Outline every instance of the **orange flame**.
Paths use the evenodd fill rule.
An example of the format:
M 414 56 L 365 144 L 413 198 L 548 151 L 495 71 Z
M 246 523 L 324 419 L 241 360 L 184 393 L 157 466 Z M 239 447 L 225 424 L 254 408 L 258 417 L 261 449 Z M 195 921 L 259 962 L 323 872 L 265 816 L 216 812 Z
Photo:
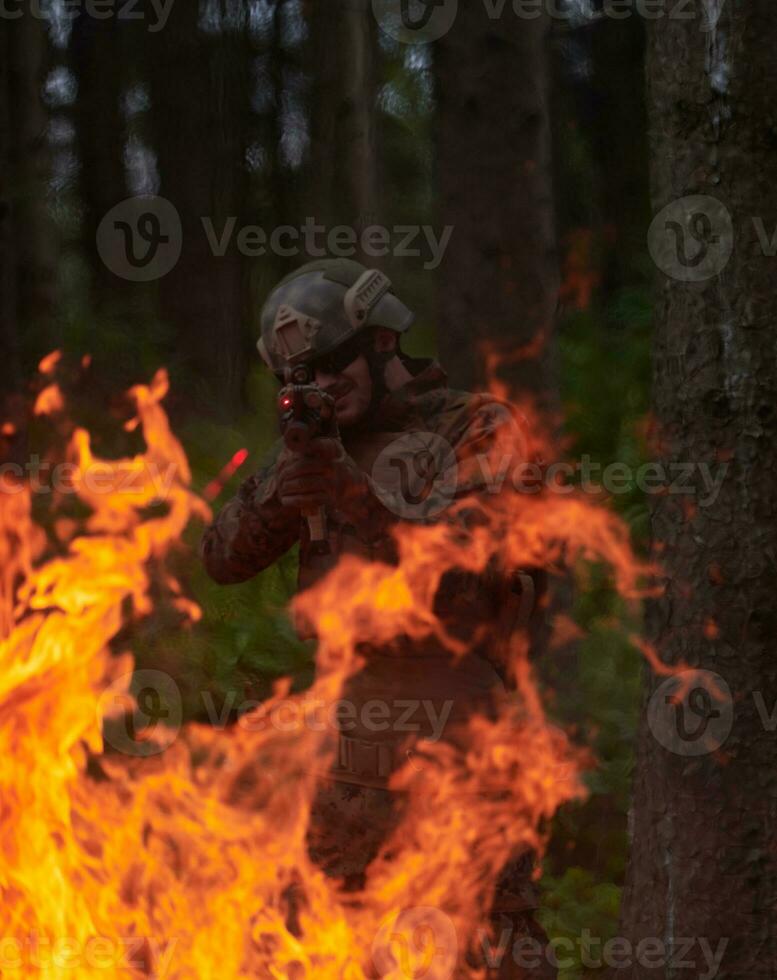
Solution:
M 34 414 L 39 415 L 51 415 L 64 409 L 64 400 L 59 386 L 55 384 L 51 384 L 42 390 L 37 397 L 34 407 Z
M 38 367 L 39 372 L 46 375 L 53 374 L 62 357 L 62 351 L 56 350 L 51 352 L 40 360 Z
M 574 309 L 581 311 L 589 309 L 593 295 L 600 282 L 600 275 L 595 268 L 594 249 L 594 236 L 591 229 L 580 228 L 572 231 L 567 235 L 563 243 L 566 249 L 563 265 L 563 279 L 559 295 L 560 299 L 567 302 Z
M 130 389 L 147 450 L 136 458 L 110 461 L 94 458 L 88 432 L 76 428 L 67 451 L 80 476 L 98 469 L 105 480 L 74 479 L 74 488 L 92 513 L 61 555 L 31 522 L 29 490 L 0 495 L 0 856 L 0 935 L 6 938 L 2 976 L 157 977 L 182 978 L 285 977 L 360 980 L 371 976 L 484 977 L 485 971 L 461 965 L 489 911 L 499 871 L 521 845 L 542 851 L 545 822 L 561 804 L 583 793 L 577 774 L 583 758 L 561 730 L 548 722 L 533 682 L 524 637 L 513 637 L 508 660 L 516 688 L 494 718 L 472 717 L 457 744 L 427 743 L 393 776 L 393 786 L 407 798 L 402 818 L 368 869 L 363 889 L 350 893 L 318 868 L 307 853 L 306 834 L 319 775 L 332 761 L 336 745 L 331 730 L 269 723 L 277 706 L 301 703 L 286 681 L 238 726 L 221 731 L 204 725 L 164 726 L 123 734 L 139 751 L 126 756 L 105 750 L 109 725 L 127 723 L 133 657 L 109 649 L 126 618 L 152 613 L 150 568 L 163 566 L 191 518 L 209 519 L 208 505 L 191 492 L 189 465 L 161 407 L 168 379 L 161 370 L 150 385 Z M 504 567 L 567 567 L 579 560 L 607 561 L 623 595 L 639 595 L 638 578 L 648 570 L 633 557 L 626 530 L 614 515 L 575 495 L 495 495 L 484 507 L 485 520 L 467 532 L 466 547 L 453 523 L 399 528 L 396 567 L 345 557 L 315 588 L 297 597 L 293 611 L 314 624 L 319 637 L 316 680 L 306 697 L 331 705 L 361 662 L 363 643 L 381 645 L 400 635 L 437 641 L 455 657 L 465 651 L 435 615 L 434 600 L 441 577 L 451 568 L 480 573 L 496 560 Z M 439 909 L 450 929 L 445 955 L 437 956 L 427 942 L 397 942 L 402 910 Z M 168 572 L 161 575 L 190 619 L 200 614 Z M 160 485 L 168 508 L 162 516 L 148 517 L 147 505 L 160 498 Z M 136 492 L 117 489 L 128 472 Z M 299 896 L 291 914 L 290 889 Z

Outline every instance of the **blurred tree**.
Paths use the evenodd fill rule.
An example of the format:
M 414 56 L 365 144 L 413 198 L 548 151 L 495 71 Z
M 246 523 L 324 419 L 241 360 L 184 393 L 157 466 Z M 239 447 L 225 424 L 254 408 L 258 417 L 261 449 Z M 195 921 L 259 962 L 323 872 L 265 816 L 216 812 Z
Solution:
M 379 66 L 377 46 L 377 29 L 369 0 L 331 0 L 327 3 L 315 3 L 310 12 L 310 45 L 315 82 L 310 110 L 310 213 L 328 227 L 341 224 L 358 230 L 376 220 L 379 211 L 376 114 L 375 107 Z
M 238 247 L 237 235 L 246 222 L 248 126 L 250 117 L 251 47 L 246 6 L 191 3 L 173 4 L 166 29 L 150 36 L 146 43 L 151 82 L 151 115 L 161 194 L 173 203 L 182 219 L 183 249 L 176 267 L 160 281 L 161 315 L 175 327 L 174 373 L 181 379 L 191 408 L 201 415 L 233 419 L 241 405 L 248 357 L 247 333 L 244 329 L 247 290 L 244 259 Z
M 50 334 L 54 309 L 57 248 L 48 206 L 50 171 L 49 146 L 47 138 L 48 116 L 42 95 L 49 55 L 45 21 L 29 16 L 6 20 L 3 30 L 0 105 L 0 257 L 2 264 L 2 330 L 4 371 L 9 373 L 11 383 L 19 382 L 25 349 L 36 350 L 34 340 Z
M 653 395 L 664 465 L 687 463 L 730 466 L 716 496 L 704 495 L 697 476 L 697 500 L 670 494 L 652 496 L 652 528 L 663 569 L 666 593 L 649 605 L 648 632 L 663 659 L 671 665 L 715 672 L 730 687 L 731 699 L 696 680 L 684 704 L 672 706 L 658 689 L 663 678 L 648 675 L 645 692 L 655 711 L 669 713 L 663 731 L 676 730 L 675 752 L 663 748 L 644 719 L 639 736 L 634 800 L 633 843 L 623 907 L 622 935 L 637 943 L 642 937 L 658 937 L 678 951 L 683 937 L 703 937 L 713 951 L 728 943 L 716 975 L 742 979 L 777 975 L 774 910 L 777 893 L 777 854 L 774 847 L 774 821 L 777 810 L 777 739 L 765 729 L 777 689 L 777 664 L 773 652 L 775 631 L 774 570 L 777 553 L 777 356 L 773 259 L 767 240 L 777 219 L 777 46 L 777 8 L 771 0 L 753 0 L 748 4 L 705 4 L 706 20 L 663 18 L 651 25 L 648 60 L 654 208 L 676 205 L 654 234 L 667 237 L 656 317 Z M 696 975 L 712 975 L 699 940 L 684 952 L 684 965 Z M 616 975 L 636 978 L 655 976 L 654 964 L 641 963 Z M 725 712 L 733 713 L 733 729 L 727 737 Z M 730 220 L 709 198 L 715 198 L 727 208 Z M 726 263 L 726 242 L 734 249 Z
M 614 301 L 622 289 L 644 284 L 644 223 L 649 211 L 647 134 L 644 83 L 644 20 L 631 12 L 624 18 L 604 15 L 602 0 L 584 7 L 568 0 L 565 19 L 554 21 L 552 46 L 554 159 L 556 180 L 558 221 L 562 242 L 586 234 L 599 300 Z M 565 271 L 565 296 L 571 290 L 570 275 L 580 270 L 569 267 Z
M 81 230 L 82 247 L 91 275 L 92 306 L 98 319 L 117 308 L 118 294 L 127 291 L 128 283 L 110 272 L 97 253 L 96 244 L 97 229 L 103 217 L 110 209 L 129 196 L 125 172 L 124 156 L 127 145 L 127 128 L 122 113 L 122 101 L 126 94 L 127 76 L 125 56 L 127 25 L 114 18 L 96 19 L 83 9 L 73 21 L 69 52 L 77 84 L 75 114 L 79 165 L 78 192 L 82 211 Z
M 441 359 L 455 387 L 480 389 L 499 380 L 516 403 L 532 402 L 551 431 L 561 423 L 554 328 L 559 292 L 549 112 L 548 14 L 525 20 L 506 10 L 503 16 L 491 19 L 483 5 L 460 5 L 454 25 L 438 43 L 435 60 L 438 110 L 437 143 L 441 223 L 454 229 L 440 272 L 437 326 Z M 572 581 L 558 576 L 543 601 L 545 614 L 534 617 L 531 632 L 532 653 L 537 658 L 547 650 L 552 619 L 572 605 Z M 577 681 L 577 647 L 572 641 L 543 661 L 543 679 L 561 692 Z
M 581 111 L 578 124 L 590 134 L 595 162 L 596 193 L 600 208 L 604 248 L 601 276 L 604 297 L 611 297 L 625 286 L 644 279 L 635 267 L 644 254 L 644 223 L 649 213 L 647 124 L 644 88 L 644 54 L 645 32 L 643 18 L 630 13 L 625 19 L 601 16 L 588 33 L 591 53 L 590 112 Z
M 250 212 L 268 233 L 283 225 L 300 226 L 311 207 L 307 191 L 312 175 L 304 163 L 309 156 L 310 131 L 309 108 L 310 89 L 314 81 L 310 66 L 309 30 L 302 8 L 295 0 L 276 0 L 264 6 L 266 16 L 261 30 L 253 35 L 256 53 L 253 61 L 251 139 L 249 154 L 250 176 Z M 278 280 L 302 262 L 299 254 L 276 254 L 269 250 L 260 260 L 251 264 L 251 288 L 250 317 L 253 327 L 252 336 L 258 336 L 259 313 L 268 293 Z M 258 363 L 257 351 L 252 347 L 252 355 Z
M 508 14 L 491 20 L 481 4 L 461 4 L 453 28 L 437 43 L 436 66 L 439 115 L 437 138 L 441 219 L 455 229 L 441 268 L 438 329 L 441 356 L 456 386 L 478 387 L 486 380 L 485 352 L 488 347 L 501 357 L 500 375 L 514 392 L 531 393 L 544 408 L 558 409 L 558 395 L 550 340 L 558 297 L 558 281 L 548 108 L 548 74 L 546 62 L 547 15 L 525 20 Z
M 12 388 L 19 384 L 21 377 L 21 363 L 16 288 L 16 265 L 13 226 L 13 140 L 11 106 L 11 63 L 10 56 L 11 32 L 7 29 L 0 34 L 0 346 L 4 352 L 2 382 L 3 389 Z

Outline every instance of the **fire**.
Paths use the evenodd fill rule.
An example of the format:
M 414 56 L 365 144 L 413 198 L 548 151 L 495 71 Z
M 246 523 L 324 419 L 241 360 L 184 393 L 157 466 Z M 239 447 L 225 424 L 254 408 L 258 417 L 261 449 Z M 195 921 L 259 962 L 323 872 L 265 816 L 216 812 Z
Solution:
M 66 454 L 77 470 L 72 485 L 91 513 L 82 526 L 62 525 L 65 550 L 31 521 L 29 488 L 17 483 L 0 496 L 0 856 L 0 974 L 11 977 L 326 978 L 483 977 L 486 969 L 465 965 L 489 910 L 499 871 L 520 846 L 542 850 L 546 823 L 560 805 L 581 795 L 581 752 L 545 717 L 521 636 L 513 638 L 509 666 L 516 687 L 495 718 L 474 717 L 458 741 L 422 744 L 392 779 L 407 801 L 401 819 L 368 869 L 362 891 L 346 891 L 311 862 L 305 837 L 318 781 L 335 754 L 335 734 L 324 726 L 272 724 L 273 711 L 302 703 L 287 681 L 278 685 L 272 698 L 230 729 L 159 724 L 134 735 L 125 718 L 134 661 L 129 650 L 118 656 L 109 648 L 127 618 L 151 614 L 151 568 L 157 571 L 191 623 L 201 614 L 163 565 L 190 520 L 209 520 L 207 504 L 192 492 L 189 465 L 162 409 L 168 378 L 160 371 L 150 385 L 130 390 L 147 451 L 129 460 L 96 459 L 87 431 L 75 429 Z M 482 522 L 463 534 L 451 524 L 401 527 L 398 566 L 388 566 L 347 557 L 313 590 L 296 597 L 293 613 L 315 625 L 318 634 L 317 679 L 304 697 L 332 704 L 362 661 L 364 643 L 383 645 L 401 634 L 442 644 L 454 658 L 465 651 L 461 640 L 449 634 L 434 613 L 435 592 L 447 569 L 481 572 L 495 560 L 507 567 L 568 567 L 580 560 L 607 561 L 622 594 L 635 596 L 644 567 L 633 557 L 625 529 L 613 514 L 574 495 L 495 495 Z M 131 753 L 112 752 L 105 733 L 118 724 Z M 161 499 L 166 507 L 150 516 L 148 505 Z M 40 370 L 53 373 L 57 360 L 45 359 Z
M 57 384 L 52 384 L 43 389 L 40 393 L 36 401 L 33 412 L 37 415 L 51 415 L 64 409 L 64 403 L 60 389 Z
M 52 375 L 62 358 L 62 352 L 58 350 L 55 350 L 41 359 L 38 366 L 39 372 L 44 375 Z
M 594 235 L 591 229 L 579 228 L 570 232 L 563 243 L 566 249 L 563 272 L 563 280 L 559 295 L 561 300 L 566 301 L 571 308 L 581 311 L 589 309 L 593 294 L 600 284 L 600 274 L 595 270 L 594 251 Z M 609 229 L 610 236 L 614 235 L 614 229 Z

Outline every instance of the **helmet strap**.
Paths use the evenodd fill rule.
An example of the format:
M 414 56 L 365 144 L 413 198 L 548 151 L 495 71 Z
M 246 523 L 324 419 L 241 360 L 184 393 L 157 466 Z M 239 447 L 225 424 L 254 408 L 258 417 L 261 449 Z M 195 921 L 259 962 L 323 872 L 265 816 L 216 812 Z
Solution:
M 397 334 L 397 343 L 393 348 L 384 351 L 376 350 L 372 341 L 365 347 L 364 354 L 368 364 L 372 386 L 372 392 L 368 415 L 372 415 L 384 399 L 390 392 L 386 384 L 386 367 L 396 356 L 404 361 L 404 356 L 400 346 L 400 338 Z
M 377 351 L 373 349 L 366 354 L 372 385 L 371 409 L 376 408 L 389 392 L 386 385 L 385 374 L 387 365 L 396 355 L 396 351 L 385 352 Z

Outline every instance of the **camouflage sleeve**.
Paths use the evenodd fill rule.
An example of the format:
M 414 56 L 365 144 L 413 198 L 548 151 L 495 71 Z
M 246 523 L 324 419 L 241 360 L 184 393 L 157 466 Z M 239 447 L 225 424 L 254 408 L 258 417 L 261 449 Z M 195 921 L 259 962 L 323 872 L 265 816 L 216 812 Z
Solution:
M 271 565 L 298 541 L 300 533 L 300 520 L 299 515 L 282 507 L 277 495 L 275 464 L 281 448 L 279 443 L 260 470 L 242 483 L 235 497 L 225 505 L 211 526 L 205 532 L 199 549 L 207 573 L 219 584 L 232 584 L 245 581 Z

